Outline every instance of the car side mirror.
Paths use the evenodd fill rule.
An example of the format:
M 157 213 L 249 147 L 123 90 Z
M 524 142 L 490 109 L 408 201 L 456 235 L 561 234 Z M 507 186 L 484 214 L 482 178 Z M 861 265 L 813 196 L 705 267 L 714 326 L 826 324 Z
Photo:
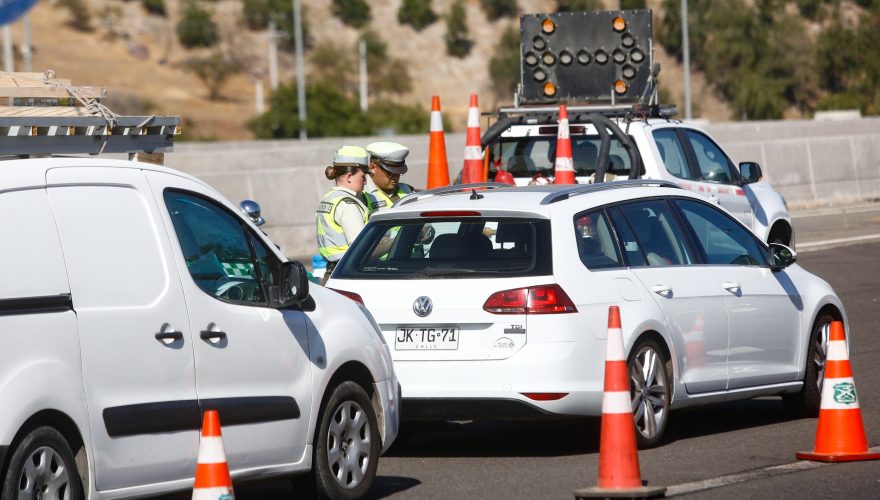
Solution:
M 257 226 L 263 225 L 266 221 L 261 215 L 261 206 L 255 201 L 246 199 L 246 200 L 241 201 L 239 205 L 243 213 Z
M 762 177 L 762 170 L 759 164 L 755 162 L 743 162 L 739 164 L 739 168 L 743 184 L 747 184 L 760 181 Z
M 280 282 L 278 286 L 269 286 L 270 305 L 275 308 L 283 308 L 298 304 L 306 300 L 309 296 L 309 282 L 307 273 L 305 268 L 301 263 L 294 261 L 282 263 L 280 274 Z
M 769 245 L 770 255 L 770 266 L 772 271 L 779 271 L 795 263 L 797 255 L 796 252 L 789 247 L 780 243 L 772 243 Z

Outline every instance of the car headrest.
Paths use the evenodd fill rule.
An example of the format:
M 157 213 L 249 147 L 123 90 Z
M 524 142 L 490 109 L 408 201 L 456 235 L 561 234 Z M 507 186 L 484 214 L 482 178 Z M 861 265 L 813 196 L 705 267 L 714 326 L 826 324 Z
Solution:
M 459 254 L 460 240 L 458 234 L 442 234 L 444 235 L 437 236 L 432 243 L 429 254 L 431 259 L 455 259 Z
M 495 239 L 496 243 L 525 243 L 530 241 L 532 237 L 531 226 L 529 223 L 521 222 L 509 222 L 507 223 L 499 223 L 496 230 Z

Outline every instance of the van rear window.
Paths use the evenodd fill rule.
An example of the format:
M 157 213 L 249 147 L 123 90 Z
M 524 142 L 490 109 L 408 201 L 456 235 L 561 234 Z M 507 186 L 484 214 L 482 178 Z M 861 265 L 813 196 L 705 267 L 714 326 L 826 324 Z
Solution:
M 372 222 L 366 227 L 346 253 L 334 272 L 334 278 L 349 279 L 401 279 L 539 276 L 552 274 L 550 224 L 548 220 L 469 217 L 465 219 L 425 219 Z

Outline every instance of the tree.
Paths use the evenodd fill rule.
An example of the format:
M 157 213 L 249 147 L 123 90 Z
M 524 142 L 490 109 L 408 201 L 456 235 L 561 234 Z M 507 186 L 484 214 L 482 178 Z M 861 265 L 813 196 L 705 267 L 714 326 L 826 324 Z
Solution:
M 515 0 L 480 0 L 481 6 L 489 20 L 494 21 L 504 17 L 514 17 L 517 13 L 517 4 Z
M 188 48 L 201 47 L 210 47 L 215 45 L 219 38 L 218 26 L 213 21 L 209 12 L 203 9 L 193 0 L 187 0 L 183 8 L 183 13 L 181 19 L 178 23 L 177 28 L 178 37 L 182 45 Z
M 372 93 L 380 97 L 386 95 L 398 95 L 410 92 L 412 88 L 412 80 L 408 67 L 404 61 L 389 57 L 387 53 L 387 44 L 378 33 L 368 30 L 363 33 L 363 38 L 366 42 L 367 56 L 366 54 L 370 89 Z
M 274 21 L 276 29 L 280 36 L 280 46 L 286 50 L 295 50 L 293 19 L 293 9 L 291 0 L 242 0 L 242 9 L 246 25 L 253 30 L 260 30 L 267 29 L 270 21 Z M 313 45 L 307 8 L 305 5 L 301 5 L 302 31 L 304 49 L 310 49 Z
M 214 101 L 218 100 L 221 96 L 221 90 L 228 78 L 241 71 L 242 67 L 239 63 L 227 57 L 219 51 L 215 51 L 210 55 L 203 57 L 192 58 L 185 63 L 186 69 L 196 74 L 209 91 L 209 100 Z
M 641 9 L 646 9 L 646 0 L 621 0 L 620 5 L 620 10 Z
M 430 0 L 403 0 L 402 4 L 398 11 L 398 20 L 400 24 L 410 24 L 416 31 L 420 31 L 437 20 L 437 16 L 430 7 Z
M 370 7 L 364 0 L 332 0 L 332 11 L 334 15 L 348 25 L 357 28 L 363 27 L 371 20 Z
M 557 12 L 571 12 L 592 11 L 603 10 L 603 6 L 601 0 L 557 0 Z
M 465 8 L 462 0 L 455 0 L 451 7 L 446 19 L 447 25 L 447 33 L 445 38 L 447 50 L 447 54 L 455 57 L 462 58 L 468 55 L 472 46 L 472 42 L 468 37 L 468 31 Z
M 495 95 L 500 98 L 509 97 L 515 90 L 517 84 L 520 80 L 520 40 L 519 31 L 509 25 L 502 33 L 489 64 L 489 72 Z
M 166 17 L 167 13 L 166 5 L 164 0 L 142 0 L 142 5 L 145 10 L 150 14 L 157 15 L 157 16 Z

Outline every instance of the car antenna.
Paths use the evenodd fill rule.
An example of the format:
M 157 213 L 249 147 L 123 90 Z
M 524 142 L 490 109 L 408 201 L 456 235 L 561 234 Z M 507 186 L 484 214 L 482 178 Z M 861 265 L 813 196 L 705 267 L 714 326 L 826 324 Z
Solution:
M 471 200 L 475 200 L 482 199 L 485 197 L 484 196 L 477 193 L 476 189 L 473 189 L 472 192 L 471 196 L 468 198 Z

